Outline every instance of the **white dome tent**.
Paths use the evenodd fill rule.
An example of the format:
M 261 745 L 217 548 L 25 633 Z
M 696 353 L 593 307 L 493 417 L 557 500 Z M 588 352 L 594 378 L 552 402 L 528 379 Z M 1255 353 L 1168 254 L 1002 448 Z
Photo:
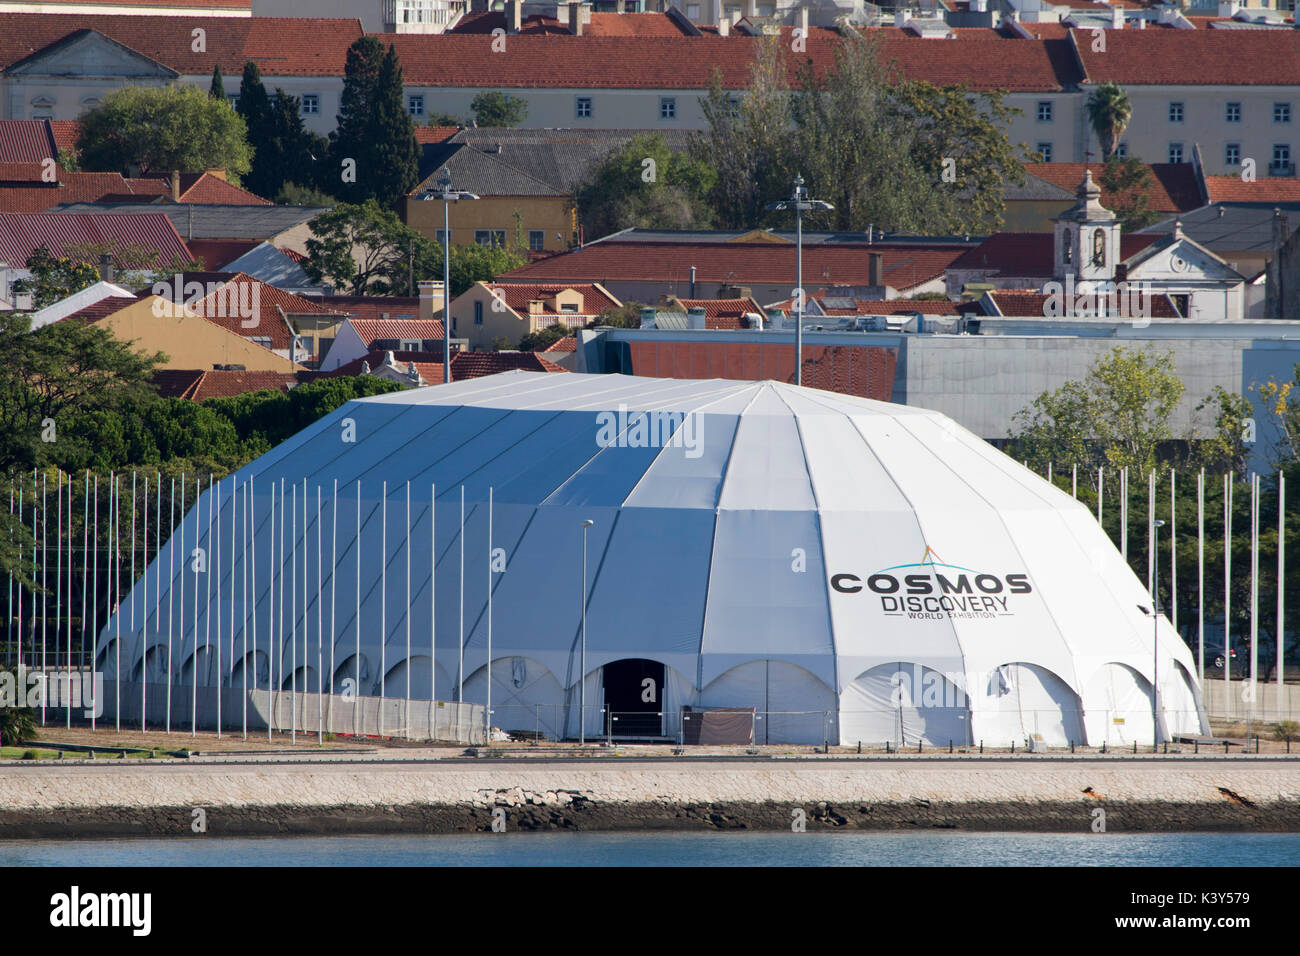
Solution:
M 100 634 L 98 658 L 111 683 L 119 627 L 124 678 L 147 648 L 150 674 L 166 669 L 170 601 L 185 601 L 171 633 L 173 679 L 189 683 L 197 634 L 199 684 L 235 688 L 256 672 L 261 687 L 340 690 L 347 679 L 361 695 L 485 703 L 490 638 L 493 726 L 577 737 L 582 667 L 582 601 L 586 599 L 585 733 L 678 738 L 684 709 L 754 708 L 757 743 L 902 743 L 1019 745 L 1035 734 L 1052 746 L 1151 741 L 1152 628 L 1148 594 L 1084 506 L 938 413 L 779 383 L 516 372 L 351 401 L 205 493 L 186 517 L 185 550 L 205 549 L 206 571 L 172 557 L 170 542 Z M 1206 729 L 1191 654 L 1166 620 L 1159 620 L 1162 725 L 1179 732 Z

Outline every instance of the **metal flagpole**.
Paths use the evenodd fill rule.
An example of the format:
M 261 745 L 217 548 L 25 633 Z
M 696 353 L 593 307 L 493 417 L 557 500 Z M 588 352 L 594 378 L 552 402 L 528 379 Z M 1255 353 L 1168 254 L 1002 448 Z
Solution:
M 98 476 L 96 473 L 93 480 L 94 487 L 93 520 L 94 527 L 91 539 L 91 558 L 93 562 L 92 585 L 89 595 L 90 603 L 90 612 L 92 623 L 90 633 L 91 667 L 92 673 L 98 671 L 97 657 L 98 627 L 98 586 L 97 579 L 98 557 Z M 92 715 L 92 732 L 96 729 L 96 713 L 99 708 L 98 690 L 94 690 L 95 700 L 91 709 Z M 96 686 L 92 678 L 92 689 Z M 20 506 L 21 504 L 21 484 L 20 486 Z M 21 626 L 19 634 L 21 640 Z
M 335 664 L 335 650 L 338 637 L 336 620 L 337 543 L 338 487 L 338 480 L 336 476 L 333 480 L 331 505 L 332 511 L 331 544 L 331 588 L 330 592 L 331 608 L 331 651 L 329 677 L 329 715 L 332 729 L 333 727 L 333 707 Z
M 1176 489 L 1174 468 L 1170 468 L 1170 545 L 1171 549 L 1170 564 L 1170 586 L 1171 592 L 1170 609 L 1171 623 L 1175 632 L 1178 633 L 1177 575 L 1176 552 Z
M 382 739 L 384 732 L 384 708 L 386 696 L 386 646 L 388 635 L 386 624 L 386 602 L 387 597 L 386 584 L 387 550 L 386 544 L 387 534 L 387 483 L 385 479 L 381 486 L 381 581 L 380 594 L 381 604 L 380 655 L 380 690 L 378 710 L 378 735 Z
M 48 595 L 47 584 L 48 580 L 47 569 L 48 548 L 47 541 L 47 474 L 41 473 L 41 586 L 42 591 L 41 612 L 41 722 L 43 727 L 46 722 L 46 701 L 48 694 L 48 677 L 46 656 L 47 640 Z
M 323 706 L 324 702 L 322 682 L 323 670 L 323 619 L 322 596 L 322 537 L 320 516 L 321 506 L 321 489 L 318 483 L 317 490 L 316 513 L 317 543 L 317 593 L 316 597 L 318 645 L 317 676 L 316 694 L 318 703 L 318 744 L 323 745 L 323 721 L 324 717 Z
M 192 562 L 194 577 L 194 595 L 192 615 L 193 624 L 192 629 L 191 675 L 192 695 L 191 709 L 192 725 L 192 738 L 197 736 L 197 693 L 198 659 L 197 631 L 199 600 L 199 574 L 196 560 Z M 194 529 L 194 552 L 199 552 L 201 509 L 201 477 L 196 476 L 196 491 L 194 509 L 195 520 Z M 211 474 L 210 476 L 209 494 L 211 498 Z M 207 543 L 210 549 L 210 538 Z
M 32 552 L 32 569 L 31 582 L 33 586 L 31 590 L 32 637 L 29 646 L 34 643 L 36 594 L 35 593 L 37 576 L 36 561 L 36 471 L 33 470 L 33 485 L 31 499 L 33 509 L 32 538 L 33 543 Z M 17 673 L 19 685 L 25 686 L 22 650 L 23 621 L 20 608 L 18 624 L 18 668 Z M 20 520 L 21 523 L 22 485 L 20 482 L 19 502 Z M 25 552 L 24 547 L 20 551 L 20 561 Z M 21 603 L 22 593 L 20 588 L 19 597 Z
M 296 482 L 291 486 L 292 496 L 290 503 L 290 546 L 291 550 L 290 613 L 291 673 L 291 741 L 296 743 L 296 730 L 297 702 L 296 698 L 297 656 L 296 628 L 297 600 L 297 550 L 296 546 L 297 534 L 297 486 Z
M 57 675 L 59 647 L 59 632 L 61 627 L 62 611 L 62 517 L 63 513 L 62 498 L 62 475 L 61 470 L 56 470 L 56 577 L 56 600 L 55 633 L 56 640 L 55 669 Z M 64 705 L 70 720 L 71 707 L 69 700 L 64 700 Z M 70 697 L 70 685 L 67 693 Z M 69 686 L 70 684 L 70 669 L 69 671 Z
M 1198 679 L 1203 688 L 1205 684 L 1204 665 L 1205 641 L 1204 601 L 1205 581 L 1204 550 L 1204 505 L 1205 473 L 1203 467 L 1197 475 L 1197 518 L 1198 540 Z
M 1071 486 L 1072 484 L 1072 498 L 1077 499 L 1077 464 L 1073 464 L 1071 469 L 1072 475 Z
M 1231 714 L 1231 682 L 1230 608 L 1231 559 L 1232 487 L 1231 474 L 1224 474 L 1224 601 L 1223 628 L 1225 700 L 1225 716 Z
M 268 615 L 267 638 L 268 673 L 268 712 L 267 721 L 268 741 L 272 739 L 276 700 L 274 679 L 276 603 L 275 601 L 277 573 L 275 539 L 276 511 L 275 513 L 277 487 L 272 479 L 269 503 L 268 526 L 269 537 L 268 546 L 269 553 L 268 568 Z
M 1155 472 L 1154 467 L 1148 474 L 1148 593 L 1154 594 L 1154 578 L 1157 560 L 1156 550 L 1156 535 L 1155 531 L 1156 487 Z
M 489 490 L 488 528 L 487 548 L 488 556 L 487 638 L 487 692 L 485 714 L 485 744 L 491 746 L 491 702 L 492 630 L 493 572 L 493 527 L 494 489 L 490 485 Z
M 86 468 L 83 492 L 83 592 L 81 621 L 82 625 L 82 636 L 79 657 L 79 669 L 84 671 L 87 630 L 87 599 L 93 599 L 89 589 L 90 541 L 90 472 Z
M 204 572 L 207 585 L 207 601 L 204 609 L 205 623 L 205 645 L 204 674 L 205 682 L 210 669 L 214 608 L 214 594 L 215 590 L 216 625 L 215 630 L 218 657 L 217 671 L 218 691 L 218 707 L 217 732 L 220 737 L 219 700 L 221 624 L 220 609 L 220 571 L 221 563 L 220 540 L 220 512 L 219 508 L 220 486 L 218 481 L 214 494 L 213 477 L 210 473 L 207 539 L 207 559 Z
M 459 535 L 460 557 L 459 615 L 458 655 L 458 704 L 463 703 L 464 637 L 464 484 L 460 489 L 460 528 Z
M 305 696 L 310 685 L 307 678 L 310 667 L 310 658 L 308 646 L 309 636 L 309 548 L 308 525 L 308 493 L 307 480 L 304 476 L 302 483 L 302 537 L 303 541 L 302 556 L 302 614 L 303 654 L 301 666 L 304 680 L 304 708 L 306 704 Z M 299 668 L 297 662 L 295 641 L 294 687 Z M 306 732 L 306 716 L 304 712 L 304 732 Z
M 238 499 L 239 486 L 232 475 L 229 495 L 230 499 L 229 560 L 230 575 L 229 580 L 230 607 L 229 620 L 229 645 L 226 659 L 228 663 L 229 672 L 226 676 L 226 683 L 233 688 L 233 672 L 235 657 L 235 596 Z M 219 710 L 221 705 L 222 669 L 219 665 L 218 672 L 218 692 Z M 218 724 L 218 735 L 221 731 L 221 724 L 219 719 Z
M 221 527 L 222 481 L 218 479 L 217 486 L 215 507 L 216 517 L 216 560 L 212 566 L 212 571 L 215 575 L 216 615 L 216 657 L 215 680 L 216 715 L 216 733 L 219 740 L 222 736 L 222 697 L 223 675 L 221 593 L 222 576 L 220 560 L 223 555 Z M 230 616 L 231 640 L 233 644 L 233 564 L 232 566 L 232 604 Z M 233 524 L 232 533 L 226 548 L 233 554 Z M 209 604 L 209 613 L 213 610 Z
M 282 476 L 280 483 L 279 555 L 275 565 L 279 574 L 278 626 L 276 655 L 280 669 L 278 685 L 273 678 L 277 700 L 282 699 L 284 659 L 284 648 L 285 638 L 284 615 L 285 608 L 283 563 L 286 552 L 284 542 L 286 519 L 285 512 L 288 508 L 292 516 L 291 505 L 285 491 L 285 478 Z M 278 721 L 278 704 L 273 710 L 282 731 L 282 722 Z
M 255 691 L 260 681 L 257 653 L 257 605 L 258 581 L 256 575 L 256 550 L 257 530 L 255 517 L 255 479 L 251 474 L 246 486 L 246 514 L 249 569 L 248 576 L 251 582 L 251 619 L 252 658 L 245 657 L 244 675 L 245 699 L 245 735 L 246 731 L 248 698 L 247 689 L 247 673 L 250 662 L 253 669 L 253 686 Z M 268 610 L 269 608 L 269 586 L 268 588 Z
M 1098 489 L 1097 512 L 1097 518 L 1099 525 L 1102 523 L 1103 515 L 1104 487 L 1104 467 L 1098 467 Z
M 430 625 L 431 675 L 430 698 L 431 702 L 437 702 L 436 688 L 436 565 L 437 561 L 436 542 L 436 485 L 431 484 L 430 507 Z M 435 707 L 431 704 L 430 732 L 436 740 L 436 730 Z
M 1278 711 L 1281 712 L 1284 688 L 1284 594 L 1285 568 L 1285 475 L 1279 468 L 1278 477 L 1278 519 L 1277 574 L 1276 672 Z
M 170 734 L 170 720 L 172 709 L 174 619 L 175 598 L 183 599 L 184 560 L 183 547 L 183 521 L 181 525 L 179 539 L 177 539 L 176 508 L 176 480 L 173 476 L 170 483 L 169 524 L 169 592 L 167 653 L 166 710 L 165 718 L 166 733 Z M 182 585 L 178 595 L 174 566 L 174 559 L 179 553 L 180 559 L 180 581 Z M 181 473 L 181 506 L 183 512 L 185 490 L 184 473 Z
M 142 602 L 141 641 L 141 734 L 147 733 L 146 717 L 147 713 L 147 661 L 148 609 L 147 593 L 148 571 L 148 481 L 146 473 L 144 480 L 142 518 L 142 565 L 141 586 L 143 590 Z
M 159 469 L 156 473 L 156 484 L 155 536 L 155 593 L 154 608 L 155 644 L 158 645 L 161 634 L 161 543 L 161 473 Z
M 244 482 L 244 501 L 241 549 L 242 599 L 241 603 L 242 619 L 241 633 L 242 641 L 241 669 L 242 723 L 242 739 L 247 741 L 248 669 L 250 665 L 249 650 L 249 622 L 248 563 L 250 555 L 249 548 L 249 509 L 250 505 L 249 482 Z M 255 668 L 255 642 L 254 645 L 254 658 L 252 662 Z
M 1128 469 L 1126 465 L 1120 472 L 1120 510 L 1121 526 L 1120 530 L 1121 540 L 1121 551 L 1126 564 L 1128 560 Z
M 355 619 L 354 684 L 354 733 L 359 733 L 359 720 L 361 708 L 360 698 L 361 666 L 360 644 L 361 626 L 361 602 L 360 579 L 361 561 L 360 557 L 361 545 L 361 483 L 357 478 L 356 487 L 356 526 L 354 542 L 355 558 L 355 592 L 356 596 Z
M 115 634 L 114 644 L 115 656 L 115 692 L 116 696 L 115 709 L 116 730 L 120 733 L 121 725 L 121 691 L 120 687 L 121 635 L 121 583 L 120 579 L 121 567 L 120 542 L 121 512 L 120 498 L 122 478 L 118 477 L 113 492 L 112 520 L 113 532 L 113 583 Z
M 411 603 L 410 597 L 411 581 L 410 570 L 411 558 L 410 483 L 407 479 L 405 487 L 405 550 L 406 556 L 405 579 L 405 609 L 406 667 L 405 736 L 410 739 L 411 666 L 410 662 L 411 652 L 411 633 L 410 629 Z
M 132 475 L 132 494 L 130 556 L 130 562 L 131 602 L 129 612 L 129 634 L 134 637 L 135 609 L 137 594 L 135 571 L 135 553 L 137 472 L 133 470 Z M 144 653 L 142 648 L 142 666 L 141 671 L 142 685 L 144 674 L 143 657 Z M 142 646 L 144 641 L 144 631 L 142 627 Z
M 13 587 L 14 583 L 13 569 L 11 565 L 8 575 L 8 587 L 6 608 L 8 617 L 6 632 L 7 636 L 6 647 L 6 660 L 13 647 L 14 617 L 13 613 L 14 603 Z M 9 508 L 10 520 L 10 534 L 11 550 L 14 537 L 14 508 L 15 498 L 13 481 L 11 477 L 10 484 Z
M 22 642 L 23 620 L 22 608 L 23 602 L 23 583 L 20 576 L 17 591 L 16 653 L 15 670 L 17 680 L 20 686 L 25 686 L 22 661 Z M 19 525 L 23 525 L 23 482 L 24 476 L 20 473 L 19 478 L 17 512 Z M 20 545 L 18 559 L 19 569 L 21 573 L 25 549 Z M 84 629 L 84 614 L 83 616 L 83 631 Z
M 1250 613 L 1250 674 L 1251 692 L 1249 698 L 1251 719 L 1255 718 L 1257 709 L 1256 698 L 1258 675 L 1258 615 L 1259 563 L 1258 559 L 1260 487 L 1258 474 L 1252 474 L 1251 479 L 1251 572 Z

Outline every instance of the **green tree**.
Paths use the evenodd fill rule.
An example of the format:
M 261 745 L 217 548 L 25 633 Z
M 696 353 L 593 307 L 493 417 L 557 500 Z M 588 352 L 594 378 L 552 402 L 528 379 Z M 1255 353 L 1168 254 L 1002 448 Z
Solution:
M 54 257 L 43 244 L 33 252 L 26 262 L 26 268 L 31 274 L 31 278 L 18 281 L 15 286 L 15 292 L 33 292 L 33 306 L 35 311 L 90 286 L 99 280 L 99 274 L 92 264 L 66 257 Z
M 245 122 L 224 101 L 219 102 L 197 87 L 127 87 L 107 93 L 102 104 L 82 115 L 77 149 L 82 167 L 90 171 L 128 172 L 135 165 L 141 174 L 195 172 L 216 167 L 224 168 L 232 182 L 239 183 L 239 177 L 252 167 Z
M 543 351 L 551 345 L 569 335 L 570 331 L 560 323 L 556 323 L 532 333 L 527 333 L 519 342 L 518 349 L 522 351 Z
M 523 266 L 526 262 L 524 256 L 516 250 L 472 244 L 452 247 L 450 270 L 451 295 L 453 299 L 466 291 L 479 281 L 490 281 L 505 273 Z M 434 272 L 430 274 L 437 277 L 440 273 Z M 439 269 L 441 264 L 439 255 Z
M 1122 87 L 1112 81 L 1106 81 L 1093 90 L 1086 102 L 1085 108 L 1089 122 L 1097 136 L 1102 150 L 1103 159 L 1108 160 L 1113 156 L 1120 141 L 1131 120 L 1132 114 L 1131 104 Z
M 474 115 L 476 124 L 481 127 L 515 127 L 522 123 L 528 114 L 528 104 L 525 99 L 507 95 L 500 91 L 480 91 L 471 102 L 471 109 Z
M 700 100 L 708 129 L 692 138 L 691 152 L 696 161 L 712 166 L 717 172 L 710 198 L 716 224 L 723 228 L 754 228 L 764 219 L 766 204 L 787 194 L 790 186 L 787 172 L 790 166 L 790 98 L 783 48 L 779 36 L 759 40 L 745 95 L 739 98 L 724 86 L 721 70 L 714 69 L 708 94 Z
M 1011 432 L 1014 457 L 1026 459 L 1042 470 L 1050 461 L 1058 472 L 1076 464 L 1089 467 L 1126 468 L 1141 475 L 1155 467 L 1159 446 L 1172 438 L 1170 419 L 1186 388 L 1175 372 L 1172 352 L 1161 354 L 1119 346 L 1097 359 L 1082 382 L 1068 381 L 1057 390 L 1044 394 L 1014 416 Z
M 77 430 L 82 418 L 95 411 L 115 411 L 153 392 L 148 380 L 163 356 L 140 354 L 98 325 L 73 322 L 57 322 L 32 331 L 26 316 L 0 316 L 0 352 L 6 359 L 0 366 L 0 473 L 53 465 L 67 470 L 81 466 L 98 437 Z
M 652 133 L 635 137 L 596 166 L 587 182 L 576 191 L 575 199 L 584 228 L 588 235 L 597 237 L 630 227 L 672 229 L 709 228 L 713 216 L 707 197 L 715 185 L 717 175 L 711 166 L 688 155 L 672 152 L 660 134 Z
M 365 36 L 355 42 L 348 50 L 337 128 L 331 135 L 332 168 L 330 176 L 341 176 L 336 192 L 343 201 L 355 204 L 372 198 L 390 208 L 418 182 L 418 146 L 415 140 L 413 123 L 404 101 L 400 63 L 392 45 L 386 52 L 374 36 Z M 317 183 L 324 188 L 324 179 Z
M 1220 386 L 1215 386 L 1211 393 L 1196 408 L 1197 414 L 1209 410 L 1213 415 L 1213 431 L 1210 437 L 1191 442 L 1190 464 L 1214 474 L 1226 472 L 1236 475 L 1244 475 L 1249 454 L 1248 445 L 1254 425 L 1254 406 L 1246 396 L 1229 392 Z
M 1281 438 L 1271 455 L 1279 467 L 1295 464 L 1300 458 L 1300 403 L 1295 396 L 1300 395 L 1300 363 L 1293 366 L 1293 377 L 1291 381 L 1281 382 L 1271 378 L 1257 389 L 1268 413 Z
M 442 267 L 441 249 L 425 237 L 404 225 L 395 214 L 370 198 L 360 205 L 341 203 L 311 222 L 312 237 L 306 241 L 308 257 L 302 267 L 315 282 L 325 281 L 354 295 L 409 292 L 410 256 L 414 251 L 416 279 L 440 275 Z M 360 263 L 354 256 L 354 250 L 360 253 Z
M 647 307 L 646 303 L 634 302 L 627 302 L 619 306 L 611 306 L 602 311 L 598 317 L 588 324 L 588 328 L 606 327 L 625 328 L 640 328 L 641 318 L 641 310 Z
M 1110 207 L 1119 219 L 1124 232 L 1135 232 L 1148 226 L 1159 220 L 1160 216 L 1150 208 L 1148 190 L 1153 184 L 1149 168 L 1136 157 L 1120 157 L 1112 155 L 1105 163 L 1099 179 L 1099 184 L 1111 193 Z
M 220 69 L 219 64 L 214 64 L 212 78 L 209 93 L 215 99 L 226 102 L 226 97 L 223 78 Z

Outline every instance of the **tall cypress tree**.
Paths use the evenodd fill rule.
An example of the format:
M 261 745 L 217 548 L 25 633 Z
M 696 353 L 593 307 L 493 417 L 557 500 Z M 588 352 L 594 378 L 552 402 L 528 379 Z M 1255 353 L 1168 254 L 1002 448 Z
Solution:
M 222 76 L 219 65 L 214 65 L 210 91 L 210 95 L 214 98 L 224 102 L 226 98 Z
M 243 69 L 237 106 L 237 112 L 245 119 L 249 144 L 253 149 L 252 169 L 243 179 L 244 188 L 260 196 L 272 198 L 279 189 L 272 191 L 275 181 L 274 165 L 277 161 L 274 145 L 273 117 L 270 102 L 260 76 L 260 71 L 254 62 L 248 60 Z
M 395 50 L 392 46 L 385 52 L 381 43 L 371 35 L 355 41 L 348 51 L 337 128 L 331 135 L 332 173 L 337 185 L 330 191 L 344 201 L 359 204 L 372 197 L 388 207 L 394 207 L 398 199 L 418 181 L 418 149 L 414 139 L 413 124 L 404 102 L 401 70 Z M 355 181 L 342 179 L 355 166 Z

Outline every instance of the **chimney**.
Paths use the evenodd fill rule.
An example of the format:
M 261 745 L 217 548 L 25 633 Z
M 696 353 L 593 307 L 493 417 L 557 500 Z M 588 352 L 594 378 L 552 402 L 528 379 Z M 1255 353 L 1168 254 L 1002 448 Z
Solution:
M 1147 25 L 1147 19 L 1144 17 L 1136 19 L 1136 24 L 1138 29 L 1142 30 L 1146 29 Z
M 1111 14 L 1111 25 L 1112 29 L 1123 29 L 1124 25 L 1124 12 L 1122 8 L 1117 7 L 1112 9 Z
M 724 17 L 719 20 L 718 27 L 719 36 L 724 37 L 729 36 L 731 23 L 730 18 Z
M 687 328 L 694 330 L 702 330 L 706 328 L 706 313 L 704 308 L 696 308 L 688 309 L 687 316 Z
M 180 172 L 177 170 L 172 170 L 170 178 L 170 187 L 172 202 L 180 203 Z
M 970 11 L 982 13 L 987 11 L 987 0 L 970 0 Z
M 584 12 L 583 5 L 575 0 L 570 5 L 571 10 L 570 19 L 571 32 L 575 35 L 579 36 L 583 36 L 584 20 Z
M 506 0 L 505 5 L 507 24 L 507 31 L 511 34 L 517 34 L 521 31 L 522 23 L 522 0 Z
M 443 282 L 433 280 L 420 280 L 418 284 L 419 292 L 419 304 L 418 315 L 421 320 L 432 320 L 435 315 L 443 312 Z
M 902 10 L 895 13 L 895 27 L 902 28 L 911 20 L 911 12 L 906 10 Z
M 801 30 L 801 36 L 805 38 L 808 36 L 809 23 L 808 8 L 801 5 L 799 12 L 799 26 Z
M 108 282 L 112 282 L 115 277 L 115 273 L 112 256 L 106 252 L 101 254 L 98 269 L 99 275 L 102 280 Z
M 689 294 L 688 298 L 692 299 L 696 298 L 696 277 L 697 273 L 696 268 L 693 264 L 690 268 L 690 277 Z
M 653 307 L 645 307 L 640 310 L 640 328 L 645 329 L 653 329 L 657 327 L 656 319 L 657 317 L 657 310 Z
M 873 252 L 868 254 L 869 284 L 874 287 L 880 287 L 884 285 L 883 274 L 883 254 Z

